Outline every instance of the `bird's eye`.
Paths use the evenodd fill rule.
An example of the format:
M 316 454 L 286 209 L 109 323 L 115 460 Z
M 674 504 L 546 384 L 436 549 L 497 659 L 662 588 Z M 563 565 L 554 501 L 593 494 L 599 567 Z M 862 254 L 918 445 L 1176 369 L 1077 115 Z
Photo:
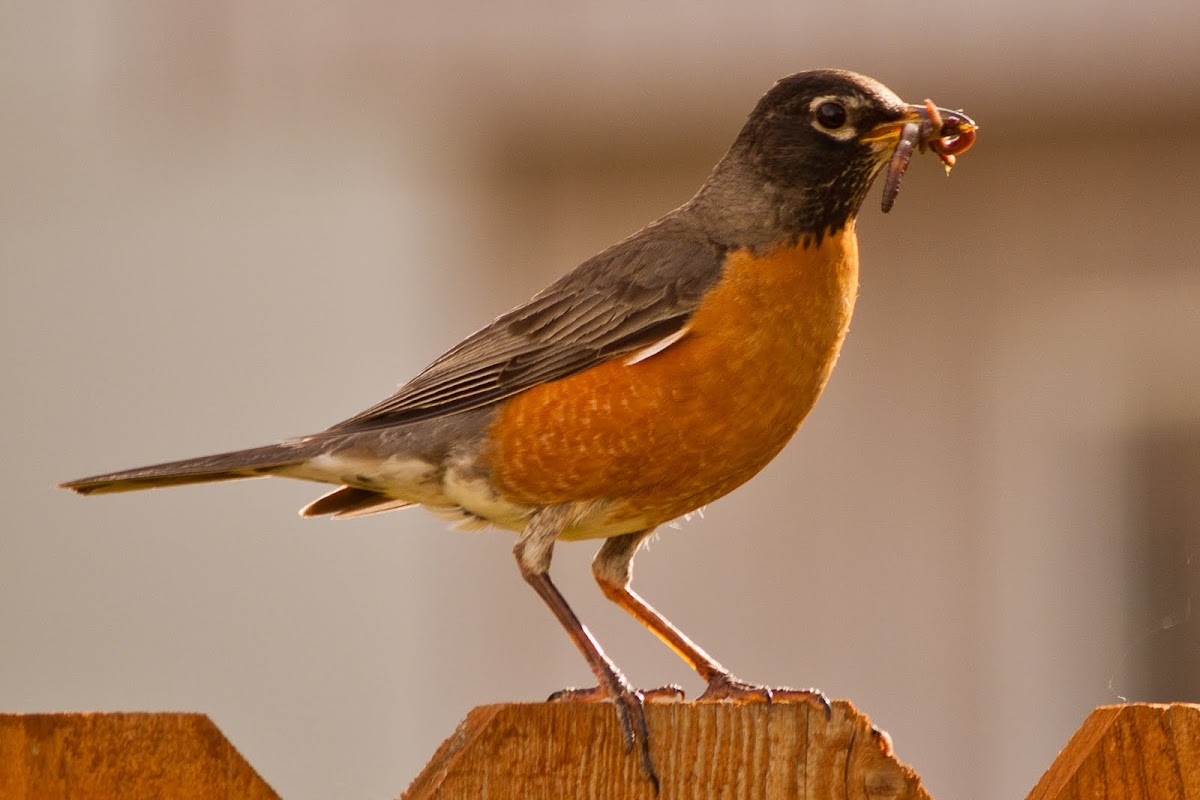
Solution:
M 826 101 L 817 106 L 814 113 L 816 122 L 822 127 L 828 130 L 835 130 L 842 127 L 846 123 L 847 117 L 846 109 L 842 104 L 832 101 Z

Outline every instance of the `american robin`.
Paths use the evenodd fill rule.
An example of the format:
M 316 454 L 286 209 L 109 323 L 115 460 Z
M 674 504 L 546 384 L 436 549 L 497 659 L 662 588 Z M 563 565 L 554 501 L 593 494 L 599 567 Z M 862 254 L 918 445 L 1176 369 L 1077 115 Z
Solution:
M 339 487 L 302 509 L 302 516 L 354 517 L 416 505 L 472 526 L 490 524 L 518 532 L 514 553 L 523 577 L 545 601 L 582 653 L 600 685 L 567 697 L 614 701 L 628 749 L 638 743 L 642 767 L 653 780 L 642 694 L 632 688 L 573 612 L 548 575 L 556 541 L 603 538 L 592 569 L 604 594 L 639 620 L 687 662 L 708 685 L 700 700 L 771 700 L 774 691 L 740 681 L 630 589 L 633 555 L 655 527 L 714 501 L 751 478 L 785 446 L 817 400 L 834 366 L 851 317 L 859 282 L 855 218 L 875 177 L 891 162 L 883 204 L 889 207 L 913 149 L 933 149 L 948 163 L 973 140 L 974 122 L 958 112 L 908 104 L 875 80 L 845 71 L 822 70 L 798 73 L 778 81 L 757 104 L 739 135 L 696 194 L 687 203 L 588 260 L 522 305 L 465 339 L 386 400 L 320 433 L 257 448 L 100 475 L 62 484 L 84 495 L 263 476 L 305 479 Z M 797 694 L 823 704 L 818 692 Z

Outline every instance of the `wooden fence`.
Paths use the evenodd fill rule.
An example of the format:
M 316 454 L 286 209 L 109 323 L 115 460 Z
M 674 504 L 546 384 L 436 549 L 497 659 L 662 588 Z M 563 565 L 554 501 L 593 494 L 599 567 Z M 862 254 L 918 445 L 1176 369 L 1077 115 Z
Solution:
M 646 706 L 654 757 L 661 782 L 660 799 L 721 800 L 796 798 L 807 800 L 892 800 L 929 798 L 916 772 L 896 759 L 889 739 L 847 701 L 835 701 L 831 717 L 805 704 L 758 705 L 663 703 Z M 65 713 L 57 714 L 0 714 L 0 800 L 87 800 L 109 798 L 271 800 L 279 797 L 204 715 L 148 713 Z M 535 703 L 482 706 L 472 711 L 401 797 L 405 800 L 464 798 L 598 798 L 619 800 L 656 799 L 653 787 L 623 747 L 611 708 L 604 705 Z M 1026 800 L 1200 800 L 1200 705 L 1131 704 L 1096 708 L 1060 753 Z

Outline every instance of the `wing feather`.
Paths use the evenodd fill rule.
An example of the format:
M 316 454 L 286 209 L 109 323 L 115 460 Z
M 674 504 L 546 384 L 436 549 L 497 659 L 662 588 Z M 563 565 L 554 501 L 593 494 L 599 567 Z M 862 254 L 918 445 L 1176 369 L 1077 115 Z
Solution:
M 560 379 L 609 359 L 634 353 L 684 329 L 708 289 L 719 280 L 726 248 L 706 238 L 685 212 L 677 211 L 580 265 L 525 304 L 504 315 L 455 346 L 388 399 L 329 429 L 338 432 L 372 429 L 411 422 L 489 405 L 539 384 Z

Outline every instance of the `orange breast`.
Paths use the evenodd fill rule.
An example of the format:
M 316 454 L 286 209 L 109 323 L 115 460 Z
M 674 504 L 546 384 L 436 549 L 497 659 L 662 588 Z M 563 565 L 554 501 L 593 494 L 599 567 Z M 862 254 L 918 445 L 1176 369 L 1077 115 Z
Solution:
M 652 526 L 688 513 L 736 488 L 763 468 L 787 443 L 814 404 L 829 378 L 850 320 L 857 291 L 857 244 L 852 224 L 818 245 L 786 247 L 755 257 L 745 250 L 730 254 L 722 278 L 695 313 L 686 335 L 659 353 L 631 365 L 627 357 L 612 360 L 568 378 L 534 387 L 504 403 L 492 426 L 485 455 L 496 490 L 507 499 L 532 506 L 605 499 L 614 501 L 609 520 L 638 519 Z

